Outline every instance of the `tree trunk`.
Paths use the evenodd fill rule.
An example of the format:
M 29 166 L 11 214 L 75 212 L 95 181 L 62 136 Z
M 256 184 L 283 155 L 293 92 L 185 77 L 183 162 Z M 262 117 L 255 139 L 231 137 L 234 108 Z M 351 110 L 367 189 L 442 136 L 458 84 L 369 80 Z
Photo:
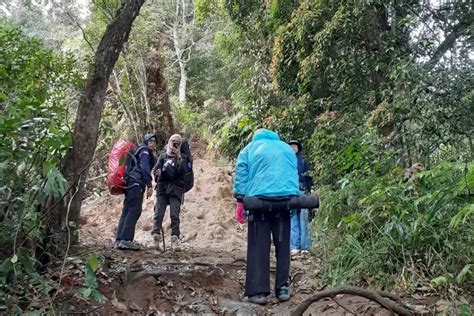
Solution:
M 70 221 L 77 223 L 83 198 L 82 194 L 88 170 L 93 158 L 99 135 L 99 125 L 109 78 L 125 42 L 127 41 L 133 22 L 138 15 L 139 11 L 145 0 L 124 0 L 121 7 L 117 12 L 114 18 L 107 27 L 96 52 L 94 62 L 88 74 L 83 93 L 78 107 L 73 135 L 72 147 L 67 154 L 62 171 L 69 185 L 68 191 L 65 197 L 47 209 L 53 208 L 50 214 L 46 214 L 51 220 L 47 226 L 48 232 L 48 249 L 54 249 L 55 244 L 59 245 L 58 251 L 63 250 L 64 242 L 71 238 L 72 243 L 77 242 L 77 238 L 68 233 Z
M 187 78 L 187 74 L 185 62 L 179 61 L 180 73 L 179 92 L 179 101 L 183 103 L 184 102 L 186 101 L 186 94 Z
M 146 75 L 147 79 L 146 86 L 146 91 L 149 101 L 152 115 L 153 115 L 152 125 L 147 127 L 148 130 L 152 130 L 156 133 L 158 142 L 164 144 L 167 142 L 169 136 L 175 132 L 173 120 L 171 113 L 171 106 L 169 93 L 167 83 L 165 79 L 164 72 L 165 66 L 162 58 L 160 54 L 160 39 L 157 37 L 147 57 L 146 64 Z
M 470 146 L 470 149 L 471 159 L 474 159 L 474 146 L 473 137 L 472 139 L 469 135 L 468 137 L 468 141 Z

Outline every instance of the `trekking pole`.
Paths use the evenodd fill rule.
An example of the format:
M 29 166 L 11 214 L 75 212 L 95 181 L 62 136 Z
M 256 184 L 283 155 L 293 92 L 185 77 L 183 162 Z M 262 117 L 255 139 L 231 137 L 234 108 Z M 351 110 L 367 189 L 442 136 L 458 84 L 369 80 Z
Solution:
M 165 241 L 163 226 L 161 224 L 160 230 L 161 228 L 161 232 L 163 248 L 162 253 L 164 253 L 166 248 L 164 247 L 166 246 Z M 158 188 L 159 184 L 157 180 L 158 180 L 158 177 L 155 177 L 156 186 L 155 187 L 155 191 L 158 192 Z M 158 198 L 157 196 L 155 203 L 158 203 Z M 155 169 L 156 168 L 152 169 L 155 170 Z
M 163 249 L 162 253 L 166 252 L 165 251 L 165 239 L 164 235 L 163 226 L 161 226 L 161 233 L 162 237 Z

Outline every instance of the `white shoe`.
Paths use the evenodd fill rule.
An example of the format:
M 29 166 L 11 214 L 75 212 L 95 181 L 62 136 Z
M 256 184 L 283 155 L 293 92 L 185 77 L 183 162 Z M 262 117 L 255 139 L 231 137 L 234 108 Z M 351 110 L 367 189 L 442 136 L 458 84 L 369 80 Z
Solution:
M 174 235 L 172 235 L 171 238 L 171 246 L 173 251 L 180 251 L 180 247 L 179 245 L 180 241 L 178 236 Z
M 156 249 L 160 251 L 165 249 L 161 249 L 162 235 L 160 234 L 153 234 L 152 237 L 153 235 L 154 244 Z
M 300 251 L 296 249 L 294 249 L 290 251 L 290 254 L 292 257 L 297 256 L 300 254 Z

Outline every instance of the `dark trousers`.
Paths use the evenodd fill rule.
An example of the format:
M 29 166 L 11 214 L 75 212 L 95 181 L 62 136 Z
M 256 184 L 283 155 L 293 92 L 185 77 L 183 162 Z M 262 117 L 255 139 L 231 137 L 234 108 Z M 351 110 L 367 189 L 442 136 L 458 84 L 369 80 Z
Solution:
M 250 213 L 248 225 L 247 266 L 245 288 L 245 296 L 251 296 L 262 293 L 267 295 L 270 294 L 270 259 L 271 235 L 275 247 L 276 265 L 275 292 L 283 286 L 288 286 L 288 282 L 290 266 L 290 213 L 286 211 L 279 212 L 255 211 Z
M 180 223 L 179 215 L 180 213 L 181 199 L 175 196 L 163 195 L 157 195 L 157 201 L 155 206 L 154 221 L 154 227 L 151 234 L 160 234 L 163 221 L 167 205 L 170 205 L 171 231 L 173 232 L 171 234 L 175 236 L 180 236 L 180 231 L 179 227 Z
M 125 190 L 125 198 L 122 212 L 117 229 L 116 240 L 126 240 L 131 241 L 134 239 L 135 229 L 136 224 L 142 212 L 142 205 L 145 188 L 145 186 L 135 183 Z

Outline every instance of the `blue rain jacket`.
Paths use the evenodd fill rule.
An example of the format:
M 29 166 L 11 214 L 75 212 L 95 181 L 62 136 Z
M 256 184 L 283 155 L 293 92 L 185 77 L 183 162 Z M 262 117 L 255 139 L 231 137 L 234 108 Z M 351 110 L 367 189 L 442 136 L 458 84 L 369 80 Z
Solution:
M 264 129 L 253 137 L 252 141 L 242 150 L 238 156 L 235 168 L 234 191 L 235 195 L 254 196 L 258 195 L 267 196 L 299 195 L 298 175 L 296 155 L 290 146 L 281 140 L 277 134 L 269 130 Z

